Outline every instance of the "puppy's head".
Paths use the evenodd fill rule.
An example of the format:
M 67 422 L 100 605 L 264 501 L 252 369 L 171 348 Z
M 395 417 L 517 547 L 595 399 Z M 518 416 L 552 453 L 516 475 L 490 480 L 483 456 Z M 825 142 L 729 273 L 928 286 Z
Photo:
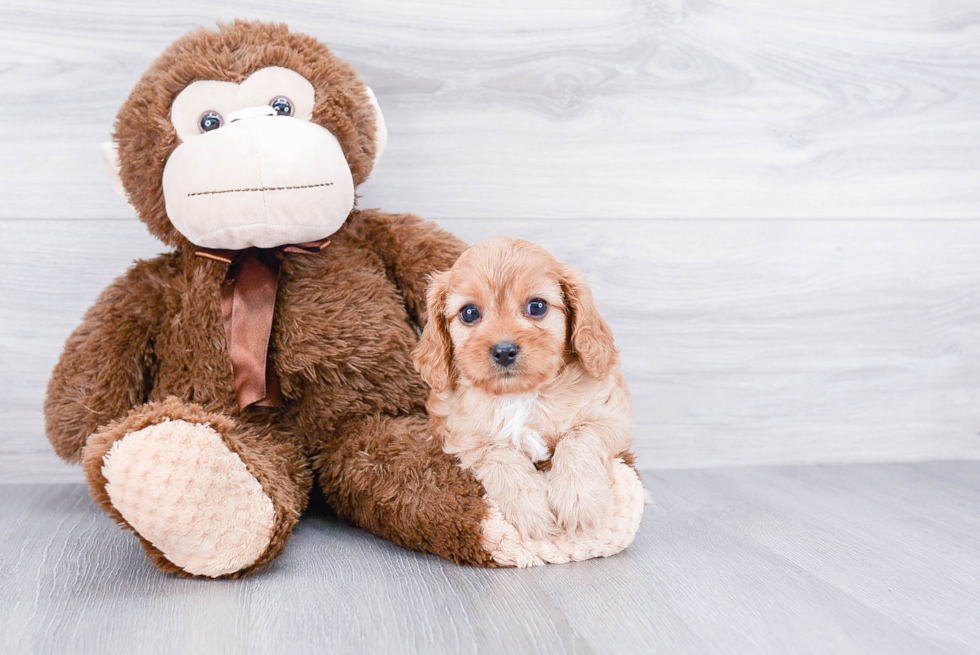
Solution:
M 559 263 L 543 248 L 519 239 L 497 237 L 479 243 L 465 251 L 450 271 L 435 275 L 428 291 L 428 322 L 414 355 L 417 369 L 429 385 L 438 392 L 449 390 L 461 379 L 490 394 L 528 393 L 554 377 L 564 364 L 577 357 L 588 374 L 600 380 L 617 359 L 611 331 L 597 311 L 583 276 L 576 269 Z

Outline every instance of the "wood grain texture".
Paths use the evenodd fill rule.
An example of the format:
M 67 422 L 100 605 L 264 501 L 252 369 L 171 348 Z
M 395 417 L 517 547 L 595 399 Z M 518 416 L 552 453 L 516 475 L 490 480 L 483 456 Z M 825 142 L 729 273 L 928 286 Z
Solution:
M 980 458 L 980 341 L 976 338 L 980 317 L 980 223 L 955 221 L 907 222 L 646 221 L 614 220 L 598 221 L 442 220 L 440 224 L 471 242 L 501 233 L 530 238 L 588 273 L 600 309 L 614 330 L 634 398 L 638 452 L 645 469 L 743 464 Z M 0 221 L 0 242 L 7 245 L 0 263 L 0 305 L 9 309 L 0 315 L 0 411 L 7 432 L 0 442 L 0 482 L 77 481 L 81 474 L 58 463 L 44 438 L 41 408 L 47 378 L 65 340 L 100 291 L 137 256 L 151 256 L 163 249 L 137 221 L 23 221 Z
M 974 653 L 980 640 L 980 571 L 975 560 L 980 537 L 980 463 L 947 463 L 662 471 L 643 474 L 653 497 L 634 545 L 615 558 L 530 570 L 477 570 L 402 550 L 328 516 L 305 517 L 283 555 L 259 575 L 240 581 L 183 580 L 158 573 L 148 562 L 132 535 L 121 532 L 91 502 L 80 485 L 0 485 L 0 650 L 11 655 L 32 652 L 85 653 L 315 652 L 462 653 L 532 652 L 549 653 L 887 653 L 891 654 Z
M 977 218 L 980 198 L 980 27 L 973 0 L 862 2 L 834 0 L 688 2 L 684 0 L 518 0 L 449 2 L 226 2 L 199 0 L 168 2 L 6 0 L 0 12 L 0 171 L 3 218 L 99 218 L 129 215 L 111 192 L 102 170 L 97 145 L 108 136 L 115 112 L 146 66 L 172 39 L 194 28 L 237 17 L 282 20 L 327 42 L 376 89 L 391 132 L 389 149 L 363 193 L 369 204 L 436 217 L 723 218 Z
M 40 407 L 46 380 L 65 338 L 101 289 L 134 259 L 160 249 L 109 190 L 96 147 L 108 134 L 114 113 L 142 71 L 167 43 L 189 29 L 238 16 L 281 20 L 322 39 L 355 65 L 377 92 L 392 131 L 388 149 L 360 204 L 433 217 L 471 241 L 500 232 L 530 237 L 590 273 L 602 309 L 615 328 L 636 402 L 638 448 L 644 467 L 980 457 L 980 351 L 976 326 L 980 317 L 980 212 L 980 20 L 970 1 L 857 3 L 842 0 L 754 1 L 504 0 L 500 2 L 221 2 L 205 0 L 151 3 L 10 0 L 0 7 L 0 241 L 0 414 L 7 431 L 0 443 L 0 481 L 80 480 L 55 459 L 43 437 Z

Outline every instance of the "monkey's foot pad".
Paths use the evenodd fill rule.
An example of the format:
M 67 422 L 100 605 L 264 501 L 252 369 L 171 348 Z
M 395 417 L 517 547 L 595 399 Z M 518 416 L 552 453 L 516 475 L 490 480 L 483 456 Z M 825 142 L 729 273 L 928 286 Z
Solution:
M 269 547 L 275 519 L 273 504 L 237 454 L 229 450 L 218 433 L 209 426 L 177 420 L 169 420 L 128 434 L 115 443 L 103 459 L 103 474 L 108 483 L 105 488 L 113 505 L 134 529 L 176 565 L 193 574 L 214 577 L 235 572 L 255 562 Z
M 639 528 L 644 506 L 648 501 L 648 495 L 635 471 L 620 459 L 614 464 L 612 477 L 613 507 L 611 515 L 604 526 L 596 531 L 581 533 L 560 532 L 551 539 L 524 541 L 515 528 L 507 522 L 491 498 L 487 498 L 491 507 L 489 515 L 482 527 L 484 546 L 496 563 L 507 566 L 526 567 L 542 565 L 548 563 L 564 563 L 614 555 L 620 552 L 631 544 Z

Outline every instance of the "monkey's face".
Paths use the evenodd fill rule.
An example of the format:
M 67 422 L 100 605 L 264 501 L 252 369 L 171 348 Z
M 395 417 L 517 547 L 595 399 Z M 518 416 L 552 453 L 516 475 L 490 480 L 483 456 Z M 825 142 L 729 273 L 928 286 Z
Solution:
M 265 247 L 316 240 L 331 235 L 343 224 L 354 205 L 354 180 L 340 144 L 330 131 L 310 121 L 315 100 L 313 84 L 294 71 L 278 67 L 266 67 L 252 74 L 244 82 L 196 81 L 184 89 L 172 103 L 171 120 L 181 141 L 167 161 L 162 178 L 167 212 L 175 228 L 196 245 L 215 248 L 240 249 L 250 246 Z
M 127 195 L 151 230 L 169 243 L 237 250 L 253 246 L 265 248 L 326 238 L 339 229 L 354 206 L 356 185 L 365 179 L 383 147 L 387 132 L 373 93 L 358 80 L 351 69 L 310 37 L 290 33 L 283 26 L 238 22 L 214 32 L 193 32 L 166 51 L 142 79 L 118 115 L 115 138 L 119 151 L 110 145 L 102 150 Z

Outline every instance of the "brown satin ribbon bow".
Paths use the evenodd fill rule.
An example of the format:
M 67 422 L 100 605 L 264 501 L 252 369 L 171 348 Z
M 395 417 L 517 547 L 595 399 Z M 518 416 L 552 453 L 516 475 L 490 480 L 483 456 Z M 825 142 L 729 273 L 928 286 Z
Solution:
M 320 252 L 331 243 L 325 239 L 320 241 L 287 245 L 269 249 L 252 247 L 242 250 L 225 250 L 202 248 L 196 251 L 197 256 L 228 264 L 226 276 L 220 287 L 222 315 L 234 381 L 236 399 L 242 409 L 254 404 L 266 407 L 282 406 L 283 402 L 276 374 L 268 352 L 280 271 L 282 253 L 316 254 Z

